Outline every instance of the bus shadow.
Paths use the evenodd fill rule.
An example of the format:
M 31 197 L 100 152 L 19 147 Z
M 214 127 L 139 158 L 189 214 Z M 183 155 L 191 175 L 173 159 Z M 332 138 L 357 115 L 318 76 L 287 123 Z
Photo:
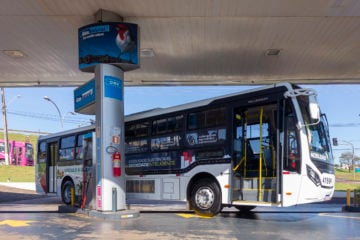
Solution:
M 243 211 L 223 211 L 225 212 L 221 212 L 219 215 L 224 218 L 237 218 L 253 220 L 257 220 L 259 219 L 257 213 L 249 211 L 241 212 Z
M 5 204 L 3 203 L 10 204 L 16 204 L 20 201 L 29 200 L 35 199 L 44 198 L 44 196 L 36 194 L 37 193 L 26 193 L 10 192 L 6 192 L 0 191 L 0 204 Z
M 55 204 L 60 203 L 60 200 L 56 197 L 38 194 L 35 191 L 23 189 L 13 188 L 2 186 L 0 186 L 0 207 L 1 205 L 18 204 L 24 204 L 28 205 L 35 204 Z
M 51 197 L 34 193 L 28 193 L 10 192 L 0 191 L 0 214 L 8 214 L 17 213 L 15 214 L 24 213 L 58 213 L 58 207 L 61 203 L 57 197 Z
M 227 211 L 229 212 L 223 211 L 225 212 L 221 212 L 219 216 L 223 217 L 224 218 L 233 218 L 251 220 L 260 220 L 274 222 L 297 222 L 302 221 L 305 219 L 310 219 L 318 216 L 318 213 L 310 212 L 281 212 L 283 211 L 275 212 L 268 211 L 261 212 L 251 211 L 245 212 Z

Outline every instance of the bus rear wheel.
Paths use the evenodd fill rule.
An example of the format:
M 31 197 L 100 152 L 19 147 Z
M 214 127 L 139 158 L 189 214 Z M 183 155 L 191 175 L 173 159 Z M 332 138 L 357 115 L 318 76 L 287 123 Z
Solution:
M 63 203 L 66 203 L 64 204 L 70 205 L 71 203 L 71 189 L 74 188 L 74 185 L 72 181 L 68 180 L 63 184 L 61 194 Z
M 190 204 L 195 213 L 202 216 L 208 216 L 212 217 L 220 212 L 222 207 L 221 200 L 221 191 L 218 185 L 214 180 L 210 179 L 202 179 L 195 183 L 191 192 Z

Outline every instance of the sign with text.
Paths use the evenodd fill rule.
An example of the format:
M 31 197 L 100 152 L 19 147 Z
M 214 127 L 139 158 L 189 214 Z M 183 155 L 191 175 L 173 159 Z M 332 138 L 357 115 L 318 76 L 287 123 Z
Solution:
M 79 70 L 86 72 L 94 72 L 94 68 L 97 64 L 102 63 L 114 65 L 119 67 L 124 71 L 132 70 L 138 68 L 139 68 L 139 42 L 138 25 L 130 23 L 118 22 L 105 22 L 85 26 L 79 29 L 78 33 L 79 43 Z
M 111 76 L 104 76 L 104 85 L 105 97 L 112 98 L 121 101 L 123 101 L 123 95 L 122 97 L 123 90 L 122 88 L 123 84 L 122 80 L 119 78 Z
M 95 88 L 95 79 L 93 79 L 79 87 L 74 90 L 74 106 L 75 112 L 83 114 L 94 115 L 95 113 L 95 101 L 96 97 Z

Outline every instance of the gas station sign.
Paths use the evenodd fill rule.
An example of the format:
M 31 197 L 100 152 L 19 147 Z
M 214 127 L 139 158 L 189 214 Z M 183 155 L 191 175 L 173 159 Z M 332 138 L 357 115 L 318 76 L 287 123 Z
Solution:
M 95 113 L 95 101 L 96 97 L 95 86 L 95 79 L 93 79 L 79 87 L 74 90 L 74 106 L 75 112 L 85 114 L 94 115 Z

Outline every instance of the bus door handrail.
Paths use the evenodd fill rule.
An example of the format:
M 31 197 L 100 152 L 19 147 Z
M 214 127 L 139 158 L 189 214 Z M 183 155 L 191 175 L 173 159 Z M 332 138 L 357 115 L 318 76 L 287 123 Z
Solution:
M 243 161 L 244 163 L 246 158 L 247 157 L 243 156 L 239 163 L 233 168 L 233 170 L 234 172 L 238 170 L 238 169 L 243 163 Z

